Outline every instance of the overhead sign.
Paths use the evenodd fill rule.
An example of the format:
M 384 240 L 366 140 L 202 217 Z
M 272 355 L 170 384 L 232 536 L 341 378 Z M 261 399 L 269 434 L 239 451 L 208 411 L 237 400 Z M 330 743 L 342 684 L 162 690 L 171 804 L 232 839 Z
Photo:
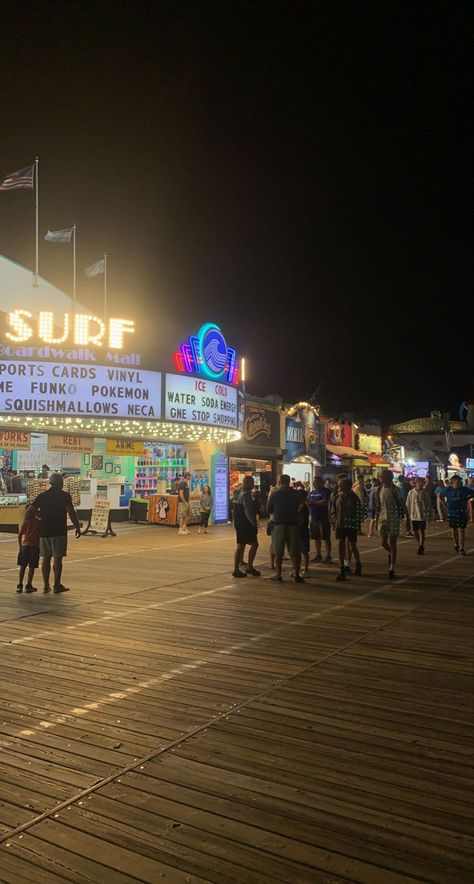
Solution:
M 108 320 L 107 338 L 105 322 L 97 316 L 79 313 L 72 315 L 65 313 L 60 318 L 50 311 L 40 311 L 38 317 L 36 335 L 43 342 L 49 344 L 61 344 L 69 340 L 79 347 L 100 346 L 105 342 L 110 349 L 122 349 L 124 344 L 124 335 L 136 332 L 134 322 L 130 320 L 112 318 Z M 10 330 L 5 332 L 5 336 L 11 341 L 18 343 L 28 342 L 34 335 L 34 330 L 31 322 L 33 315 L 30 311 L 23 309 L 17 309 L 7 314 L 7 320 Z
M 69 452 L 73 451 L 89 453 L 93 451 L 94 439 L 91 437 L 64 435 L 48 435 L 48 451 L 63 452 Z
M 372 453 L 381 455 L 382 451 L 382 441 L 381 436 L 363 433 L 359 433 L 359 449 L 363 452 Z
M 324 425 L 319 419 L 314 409 L 304 404 L 301 408 L 291 409 L 291 417 L 286 417 L 285 434 L 285 463 L 290 463 L 297 458 L 304 457 L 311 458 L 320 465 L 324 465 L 326 460 L 325 431 Z
M 69 364 L 33 361 L 26 363 L 5 360 L 0 362 L 0 413 L 19 415 L 78 416 L 143 418 L 158 420 L 161 416 L 161 373 L 129 368 L 120 368 L 98 365 Z
M 106 451 L 107 455 L 141 457 L 147 456 L 148 452 L 143 441 L 138 441 L 123 439 L 112 439 L 106 438 Z
M 236 351 L 228 346 L 220 327 L 214 323 L 205 323 L 196 334 L 191 336 L 181 344 L 179 349 L 174 355 L 176 369 L 180 372 L 200 374 L 212 380 L 220 380 L 233 384 L 238 383 L 240 373 L 237 364 Z
M 469 457 L 467 458 L 466 459 L 466 469 L 470 470 L 474 470 L 474 459 L 473 457 Z M 0 448 L 1 446 L 1 440 L 0 442 Z
M 243 440 L 250 445 L 280 447 L 280 414 L 277 410 L 253 404 L 246 404 L 245 408 L 243 429 L 245 434 Z
M 339 445 L 347 447 L 352 447 L 353 442 L 352 437 L 352 424 L 344 423 L 337 421 L 329 421 L 326 425 L 326 443 L 332 445 Z
M 31 434 L 27 432 L 22 432 L 11 430 L 0 430 L 0 449 L 13 450 L 30 450 L 31 446 Z
M 172 421 L 202 424 L 211 426 L 237 428 L 237 390 L 233 387 L 206 379 L 201 379 L 180 375 L 166 374 L 165 404 L 165 419 Z

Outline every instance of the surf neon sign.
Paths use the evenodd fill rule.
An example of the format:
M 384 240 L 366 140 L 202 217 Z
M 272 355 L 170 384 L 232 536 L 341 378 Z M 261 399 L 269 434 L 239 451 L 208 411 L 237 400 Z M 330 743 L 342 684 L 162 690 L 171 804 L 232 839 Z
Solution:
M 237 356 L 236 351 L 228 346 L 219 326 L 214 323 L 205 323 L 199 330 L 196 335 L 192 335 L 184 342 L 180 346 L 173 356 L 176 368 L 180 373 L 201 374 L 213 380 L 222 380 L 235 385 L 239 382 L 240 371 L 237 365 Z

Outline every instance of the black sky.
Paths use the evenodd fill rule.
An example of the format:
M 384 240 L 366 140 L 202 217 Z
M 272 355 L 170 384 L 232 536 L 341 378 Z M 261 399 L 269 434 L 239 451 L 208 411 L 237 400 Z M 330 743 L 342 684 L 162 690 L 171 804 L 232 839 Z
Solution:
M 435 408 L 454 411 L 461 400 L 472 395 L 473 351 L 459 336 L 473 323 L 468 268 L 468 158 L 466 124 L 470 114 L 468 77 L 472 22 L 469 3 L 292 2 L 160 2 L 50 3 L 5 4 L 2 11 L 0 175 L 29 163 L 36 153 L 41 161 L 41 229 L 78 224 L 78 263 L 81 268 L 108 250 L 112 299 L 117 309 L 138 317 L 149 362 L 163 365 L 183 336 L 211 318 L 221 323 L 227 339 L 249 358 L 251 393 L 280 393 L 288 402 L 307 397 L 323 381 L 320 397 L 325 413 L 353 412 L 380 416 L 385 422 L 423 415 Z M 31 267 L 33 256 L 31 193 L 0 194 L 0 252 Z M 41 244 L 41 274 L 70 291 L 68 247 Z M 78 296 L 85 304 L 96 305 L 101 281 L 81 278 Z

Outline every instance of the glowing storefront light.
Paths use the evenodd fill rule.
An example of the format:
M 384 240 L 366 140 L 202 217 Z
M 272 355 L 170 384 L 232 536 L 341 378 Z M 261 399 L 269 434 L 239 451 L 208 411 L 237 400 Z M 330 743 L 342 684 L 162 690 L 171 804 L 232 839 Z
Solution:
M 73 326 L 73 339 L 76 346 L 102 345 L 106 334 L 106 325 L 99 317 L 88 314 L 75 314 Z M 63 331 L 61 337 L 53 338 L 54 326 L 58 327 L 54 314 L 50 311 L 39 311 L 38 318 L 38 337 L 45 343 L 49 344 L 64 343 L 70 335 L 71 325 L 68 312 L 63 315 L 62 325 Z M 30 340 L 33 336 L 33 328 L 25 319 L 33 319 L 33 314 L 29 311 L 22 309 L 17 309 L 8 313 L 8 323 L 13 332 L 8 330 L 5 334 L 8 339 L 16 343 L 23 343 Z M 122 349 L 124 345 L 124 335 L 134 333 L 135 329 L 134 321 L 120 318 L 110 318 L 108 325 L 108 348 L 113 349 Z M 97 327 L 92 334 L 90 328 L 91 323 Z

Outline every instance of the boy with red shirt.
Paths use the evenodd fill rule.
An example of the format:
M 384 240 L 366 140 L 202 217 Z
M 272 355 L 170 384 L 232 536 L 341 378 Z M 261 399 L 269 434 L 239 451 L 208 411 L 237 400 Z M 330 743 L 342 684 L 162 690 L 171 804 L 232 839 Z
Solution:
M 19 539 L 19 552 L 17 562 L 20 568 L 19 575 L 19 580 L 16 591 L 20 594 L 23 590 L 23 580 L 27 566 L 28 568 L 28 576 L 25 588 L 26 593 L 37 592 L 36 588 L 32 584 L 35 570 L 38 566 L 39 562 L 39 549 L 40 521 L 36 518 L 34 509 L 29 506 L 25 513 L 25 518 L 19 530 L 18 541 Z

